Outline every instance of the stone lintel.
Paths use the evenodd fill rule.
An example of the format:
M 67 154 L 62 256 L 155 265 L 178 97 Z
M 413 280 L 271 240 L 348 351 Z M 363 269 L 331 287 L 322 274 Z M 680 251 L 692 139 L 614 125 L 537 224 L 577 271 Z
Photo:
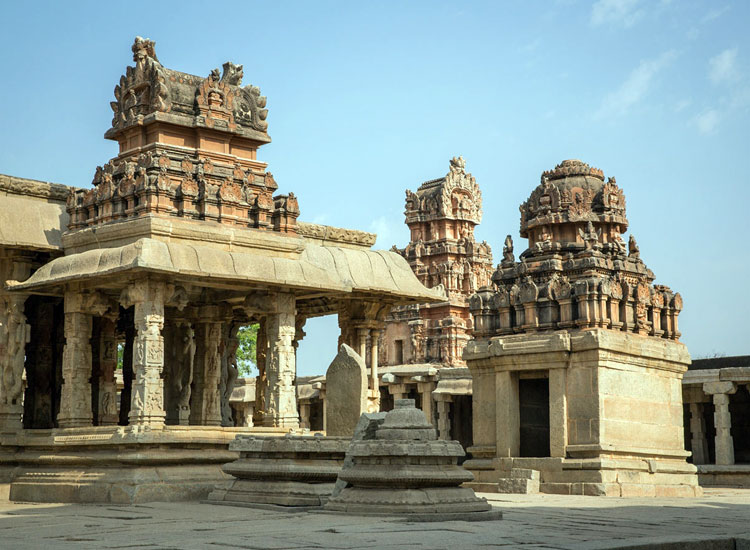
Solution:
M 734 382 L 728 381 L 720 381 L 716 382 L 708 382 L 703 384 L 703 391 L 708 394 L 712 395 L 721 394 L 734 394 L 737 390 L 737 386 Z

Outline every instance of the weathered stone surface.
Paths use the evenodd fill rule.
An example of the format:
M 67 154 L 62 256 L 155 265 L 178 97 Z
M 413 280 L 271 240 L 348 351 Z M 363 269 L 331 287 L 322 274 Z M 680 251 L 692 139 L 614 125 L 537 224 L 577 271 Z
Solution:
M 383 424 L 377 428 L 375 439 L 353 441 L 348 452 L 354 461 L 351 468 L 341 471 L 338 478 L 350 484 L 325 504 L 325 510 L 354 514 L 434 516 L 449 514 L 454 519 L 467 519 L 473 517 L 498 520 L 498 514 L 487 514 L 491 509 L 485 499 L 476 498 L 472 489 L 458 486 L 472 480 L 473 476 L 457 464 L 457 459 L 465 454 L 458 441 L 437 441 L 434 428 L 428 423 L 422 412 L 415 408 L 413 400 L 397 400 L 393 411 L 387 413 Z
M 446 301 L 428 308 L 396 307 L 388 316 L 380 350 L 380 364 L 389 366 L 405 364 L 433 363 L 443 366 L 465 366 L 462 356 L 463 348 L 470 339 L 471 323 L 468 300 L 472 293 L 490 282 L 492 267 L 492 254 L 489 244 L 475 241 L 474 231 L 482 217 L 482 193 L 474 177 L 467 171 L 463 157 L 453 157 L 449 165 L 449 171 L 444 177 L 425 182 L 414 192 L 406 190 L 405 214 L 411 237 L 405 248 L 393 248 L 406 259 L 421 283 L 430 288 L 443 287 L 446 292 Z M 428 407 L 432 399 L 423 399 L 422 406 L 429 419 L 434 417 Z
M 359 421 L 361 414 L 367 411 L 367 375 L 363 359 L 352 349 L 347 344 L 342 344 L 338 353 L 326 372 L 326 433 L 330 436 L 340 436 L 351 437 Z
M 356 426 L 342 466 L 342 471 L 346 471 L 352 468 L 354 464 L 353 456 L 351 451 L 352 443 L 364 440 L 372 440 L 376 438 L 377 429 L 382 425 L 385 419 L 386 413 L 380 412 L 378 413 L 363 413 L 360 418 Z M 345 488 L 352 485 L 345 481 L 339 476 L 336 481 L 332 496 L 336 496 Z
M 653 285 L 654 275 L 645 265 L 632 234 L 627 245 L 620 236 L 627 228 L 624 194 L 612 177 L 605 181 L 603 172 L 577 160 L 568 160 L 542 175 L 540 184 L 521 207 L 521 236 L 528 238 L 528 246 L 517 263 L 512 254 L 512 237 L 506 239 L 505 258 L 491 278 L 493 283 L 472 295 L 470 305 L 474 320 L 474 338 L 463 351 L 473 379 L 474 447 L 468 450 L 478 458 L 466 463 L 471 470 L 492 456 L 499 490 L 516 490 L 518 484 L 506 475 L 507 469 L 528 467 L 541 471 L 541 490 L 582 494 L 632 495 L 671 492 L 693 496 L 700 493 L 694 467 L 685 463 L 681 378 L 691 360 L 679 338 L 678 319 L 683 299 L 664 285 Z M 567 466 L 579 458 L 591 472 Z M 717 450 L 727 443 L 717 428 Z M 481 483 L 493 483 L 484 466 Z M 498 462 L 508 460 L 514 465 L 503 470 Z M 521 465 L 528 460 L 539 461 L 538 465 Z
M 286 506 L 322 506 L 331 494 L 349 442 L 347 438 L 338 438 L 288 435 L 280 438 L 266 438 L 251 436 L 238 436 L 230 445 L 230 450 L 240 452 L 240 459 L 223 466 L 223 471 L 237 479 L 219 486 L 209 495 L 208 501 L 241 505 L 268 504 Z

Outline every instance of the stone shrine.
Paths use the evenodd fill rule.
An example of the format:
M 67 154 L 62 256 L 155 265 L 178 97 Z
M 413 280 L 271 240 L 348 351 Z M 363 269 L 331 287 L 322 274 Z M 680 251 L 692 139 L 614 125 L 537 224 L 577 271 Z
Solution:
M 215 484 L 226 479 L 219 466 L 238 457 L 227 445 L 241 431 L 279 435 L 300 426 L 295 387 L 297 345 L 307 318 L 337 313 L 342 330 L 341 341 L 355 349 L 381 325 L 387 310 L 396 305 L 444 300 L 444 293 L 423 287 L 399 253 L 370 250 L 376 236 L 364 232 L 299 222 L 300 207 L 294 193 L 277 194 L 278 185 L 256 151 L 269 141 L 266 100 L 255 85 L 242 86 L 243 66 L 228 62 L 203 78 L 165 68 L 157 58 L 153 41 L 137 37 L 132 47 L 133 62 L 115 88 L 112 125 L 104 136 L 119 143 L 119 155 L 95 170 L 91 188 L 73 188 L 3 176 L 0 180 L 0 277 L 0 479 L 10 483 L 11 499 L 33 501 L 136 502 L 204 497 Z M 230 400 L 236 375 L 237 328 L 259 322 L 256 395 L 252 428 L 232 428 Z M 122 391 L 116 392 L 117 346 L 123 346 Z M 373 403 L 380 401 L 376 382 L 367 397 Z M 374 348 L 371 379 L 377 380 L 377 352 Z
M 369 515 L 393 515 L 422 520 L 481 519 L 500 519 L 501 513 L 492 511 L 486 499 L 476 497 L 472 489 L 459 485 L 472 480 L 473 476 L 457 464 L 457 459 L 465 454 L 457 441 L 437 441 L 435 430 L 421 411 L 415 408 L 413 399 L 397 400 L 394 409 L 386 414 L 383 423 L 377 427 L 374 439 L 353 440 L 346 455 L 352 457 L 352 467 L 341 471 L 338 478 L 349 485 L 330 498 L 324 508 L 330 511 Z
M 383 337 L 384 345 L 380 346 L 381 365 L 396 365 L 434 363 L 445 366 L 465 366 L 461 354 L 466 343 L 470 339 L 471 323 L 468 300 L 476 290 L 489 283 L 492 270 L 491 249 L 486 242 L 476 243 L 473 230 L 482 220 L 482 200 L 480 188 L 471 174 L 466 172 L 464 158 L 455 156 L 450 162 L 450 169 L 446 176 L 423 183 L 416 192 L 406 191 L 406 222 L 410 231 L 410 243 L 403 249 L 393 248 L 404 257 L 422 284 L 429 288 L 441 285 L 446 289 L 447 301 L 440 303 L 420 304 L 394 308 L 388 316 Z
M 541 492 L 625 496 L 691 496 L 700 494 L 695 467 L 685 461 L 681 380 L 691 359 L 686 348 L 679 340 L 678 316 L 682 308 L 682 297 L 666 286 L 653 284 L 654 276 L 643 261 L 633 235 L 626 244 L 620 236 L 628 229 L 624 195 L 613 177 L 606 180 L 602 171 L 577 160 L 567 160 L 542 175 L 540 184 L 521 207 L 521 236 L 528 239 L 528 248 L 515 261 L 512 238 L 507 237 L 502 260 L 492 277 L 492 285 L 479 290 L 471 299 L 475 335 L 463 353 L 473 379 L 473 445 L 467 467 L 475 473 L 477 486 L 487 490 L 518 490 L 518 478 L 528 490 L 540 482 Z

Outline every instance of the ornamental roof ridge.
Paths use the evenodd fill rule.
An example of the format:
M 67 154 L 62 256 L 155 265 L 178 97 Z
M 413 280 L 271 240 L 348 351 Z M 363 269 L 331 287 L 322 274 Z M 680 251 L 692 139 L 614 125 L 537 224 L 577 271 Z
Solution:
M 228 62 L 224 63 L 222 72 L 217 68 L 213 69 L 207 77 L 199 77 L 164 67 L 156 56 L 155 41 L 137 36 L 132 46 L 134 66 L 129 66 L 114 91 L 115 101 L 110 103 L 113 113 L 112 128 L 105 133 L 105 137 L 113 139 L 126 128 L 143 123 L 145 118 L 150 116 L 178 125 L 190 127 L 201 126 L 236 134 L 265 143 L 269 142 L 266 103 L 266 97 L 260 95 L 260 89 L 251 85 L 241 86 L 243 75 L 243 66 Z

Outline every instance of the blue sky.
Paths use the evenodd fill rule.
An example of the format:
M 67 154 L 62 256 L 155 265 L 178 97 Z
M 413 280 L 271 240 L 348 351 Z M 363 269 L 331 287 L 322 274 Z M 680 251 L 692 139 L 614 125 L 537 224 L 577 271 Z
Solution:
M 682 293 L 686 305 L 679 324 L 692 356 L 748 354 L 748 208 L 750 204 L 747 169 L 750 98 L 750 3 L 742 1 L 573 0 L 553 2 L 224 2 L 211 9 L 203 2 L 17 2 L 4 5 L 0 63 L 0 172 L 79 186 L 89 185 L 95 168 L 116 154 L 116 144 L 102 138 L 111 121 L 112 90 L 131 59 L 130 47 L 136 34 L 155 39 L 157 55 L 166 67 L 203 76 L 229 59 L 244 66 L 245 82 L 257 85 L 268 98 L 270 144 L 258 151 L 283 190 L 297 193 L 304 220 L 377 231 L 381 248 L 406 244 L 408 233 L 403 223 L 404 190 L 447 172 L 449 157 L 461 154 L 484 192 L 484 219 L 476 234 L 491 244 L 498 262 L 505 234 L 512 233 L 520 250 L 518 207 L 538 183 L 541 172 L 568 158 L 579 158 L 614 176 L 625 191 L 630 228 L 658 282 Z M 323 372 L 336 352 L 336 317 L 309 321 L 299 353 L 299 374 Z

